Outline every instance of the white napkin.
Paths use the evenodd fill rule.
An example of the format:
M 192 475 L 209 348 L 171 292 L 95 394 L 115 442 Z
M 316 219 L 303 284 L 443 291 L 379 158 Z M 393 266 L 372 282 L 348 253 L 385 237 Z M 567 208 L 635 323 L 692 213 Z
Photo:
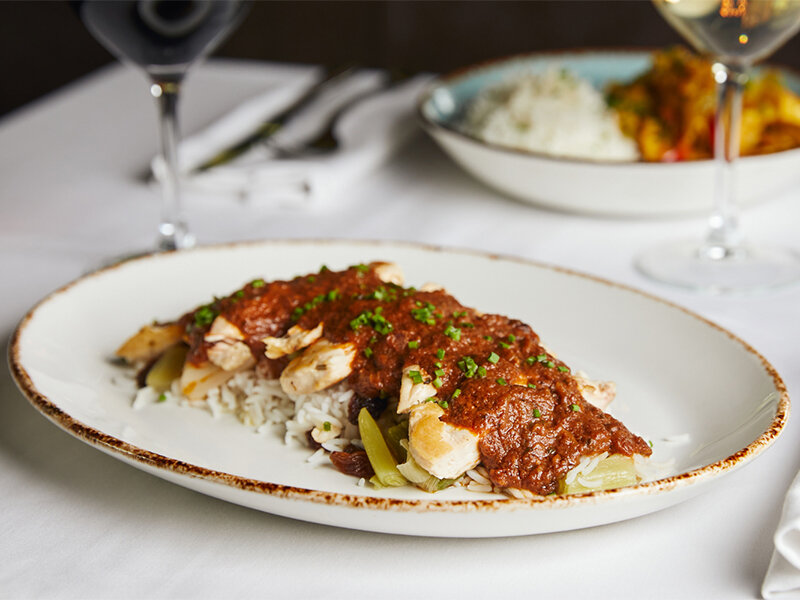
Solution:
M 785 498 L 781 520 L 774 536 L 775 549 L 766 576 L 762 585 L 762 596 L 767 600 L 790 598 L 800 598 L 800 473 L 792 483 Z
M 183 186 L 192 199 L 199 195 L 219 199 L 232 197 L 255 204 L 325 209 L 337 205 L 349 185 L 386 162 L 418 129 L 414 121 L 415 102 L 428 80 L 429 76 L 418 76 L 399 85 L 383 90 L 384 76 L 378 72 L 363 72 L 354 75 L 327 90 L 305 110 L 287 123 L 275 136 L 275 140 L 296 143 L 311 139 L 324 127 L 329 117 L 350 100 L 357 100 L 338 120 L 336 132 L 340 146 L 334 153 L 300 158 L 275 158 L 273 152 L 264 144 L 257 145 L 235 160 L 199 173 L 189 173 L 192 169 L 248 135 L 261 123 L 287 106 L 307 88 L 307 83 L 271 90 L 244 103 L 204 130 L 184 140 L 179 147 L 179 162 L 183 177 Z M 158 156 L 151 165 L 157 180 L 163 172 L 163 163 Z

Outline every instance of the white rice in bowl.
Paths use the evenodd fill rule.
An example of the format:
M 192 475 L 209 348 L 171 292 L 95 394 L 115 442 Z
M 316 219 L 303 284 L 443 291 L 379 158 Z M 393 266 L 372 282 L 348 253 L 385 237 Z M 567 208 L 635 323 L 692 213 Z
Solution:
M 486 90 L 479 95 L 468 111 L 466 122 L 467 132 L 491 144 L 556 156 L 609 161 L 636 161 L 640 157 L 635 141 L 625 136 L 620 129 L 616 113 L 608 108 L 601 93 L 588 82 L 565 69 L 551 68 L 542 73 L 523 72 L 501 85 Z

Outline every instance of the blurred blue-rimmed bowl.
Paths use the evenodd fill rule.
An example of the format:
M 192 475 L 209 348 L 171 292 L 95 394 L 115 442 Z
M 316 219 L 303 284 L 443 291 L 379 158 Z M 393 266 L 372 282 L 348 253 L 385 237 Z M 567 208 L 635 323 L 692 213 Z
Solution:
M 452 159 L 475 178 L 503 194 L 544 207 L 571 212 L 604 216 L 629 217 L 657 217 L 699 214 L 710 211 L 713 203 L 714 166 L 712 160 L 667 163 L 619 162 L 565 158 L 491 144 L 470 133 L 466 125 L 467 110 L 481 92 L 517 77 L 521 72 L 541 73 L 553 67 L 568 69 L 602 91 L 611 81 L 628 82 L 649 68 L 651 52 L 638 50 L 585 50 L 524 55 L 478 64 L 440 77 L 433 81 L 420 98 L 418 109 L 424 128 Z M 800 148 L 765 155 L 743 157 L 738 164 L 739 201 L 744 205 L 770 200 L 800 182 Z M 800 94 L 800 76 L 783 70 L 784 81 L 789 88 Z

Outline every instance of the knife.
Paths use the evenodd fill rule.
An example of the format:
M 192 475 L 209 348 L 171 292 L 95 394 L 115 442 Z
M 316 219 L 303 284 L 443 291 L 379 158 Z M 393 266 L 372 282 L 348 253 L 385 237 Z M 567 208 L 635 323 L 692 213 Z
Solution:
M 191 170 L 193 172 L 201 172 L 233 160 L 246 152 L 255 145 L 273 136 L 290 120 L 304 109 L 329 87 L 335 85 L 352 75 L 357 69 L 351 64 L 329 70 L 322 79 L 307 89 L 301 96 L 285 109 L 264 122 L 253 132 L 235 144 L 219 152 L 214 156 Z

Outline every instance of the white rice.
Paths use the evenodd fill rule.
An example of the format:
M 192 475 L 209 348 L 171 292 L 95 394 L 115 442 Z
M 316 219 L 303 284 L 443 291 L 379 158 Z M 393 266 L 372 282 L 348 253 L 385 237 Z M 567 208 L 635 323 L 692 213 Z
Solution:
M 171 390 L 162 395 L 147 386 L 138 390 L 133 403 L 134 409 L 140 409 L 150 404 L 161 401 L 177 402 L 185 406 L 208 409 L 215 419 L 227 415 L 232 415 L 245 425 L 261 433 L 276 424 L 285 427 L 284 439 L 286 443 L 308 446 L 307 433 L 316 429 L 319 435 L 326 437 L 320 449 L 307 460 L 312 463 L 325 462 L 328 452 L 342 450 L 351 444 L 362 447 L 357 426 L 350 424 L 347 418 L 348 405 L 354 391 L 345 389 L 343 385 L 334 386 L 321 392 L 291 397 L 284 392 L 278 380 L 269 380 L 257 377 L 254 370 L 238 373 L 219 387 L 211 389 L 203 400 L 193 402 L 181 394 L 178 379 L 174 382 Z
M 487 90 L 478 96 L 468 112 L 466 124 L 470 133 L 490 143 L 530 151 L 565 157 L 617 161 L 635 161 L 640 157 L 635 141 L 625 136 L 620 129 L 616 114 L 607 107 L 603 95 L 587 81 L 564 69 L 552 68 L 542 73 L 523 72 L 504 84 Z

